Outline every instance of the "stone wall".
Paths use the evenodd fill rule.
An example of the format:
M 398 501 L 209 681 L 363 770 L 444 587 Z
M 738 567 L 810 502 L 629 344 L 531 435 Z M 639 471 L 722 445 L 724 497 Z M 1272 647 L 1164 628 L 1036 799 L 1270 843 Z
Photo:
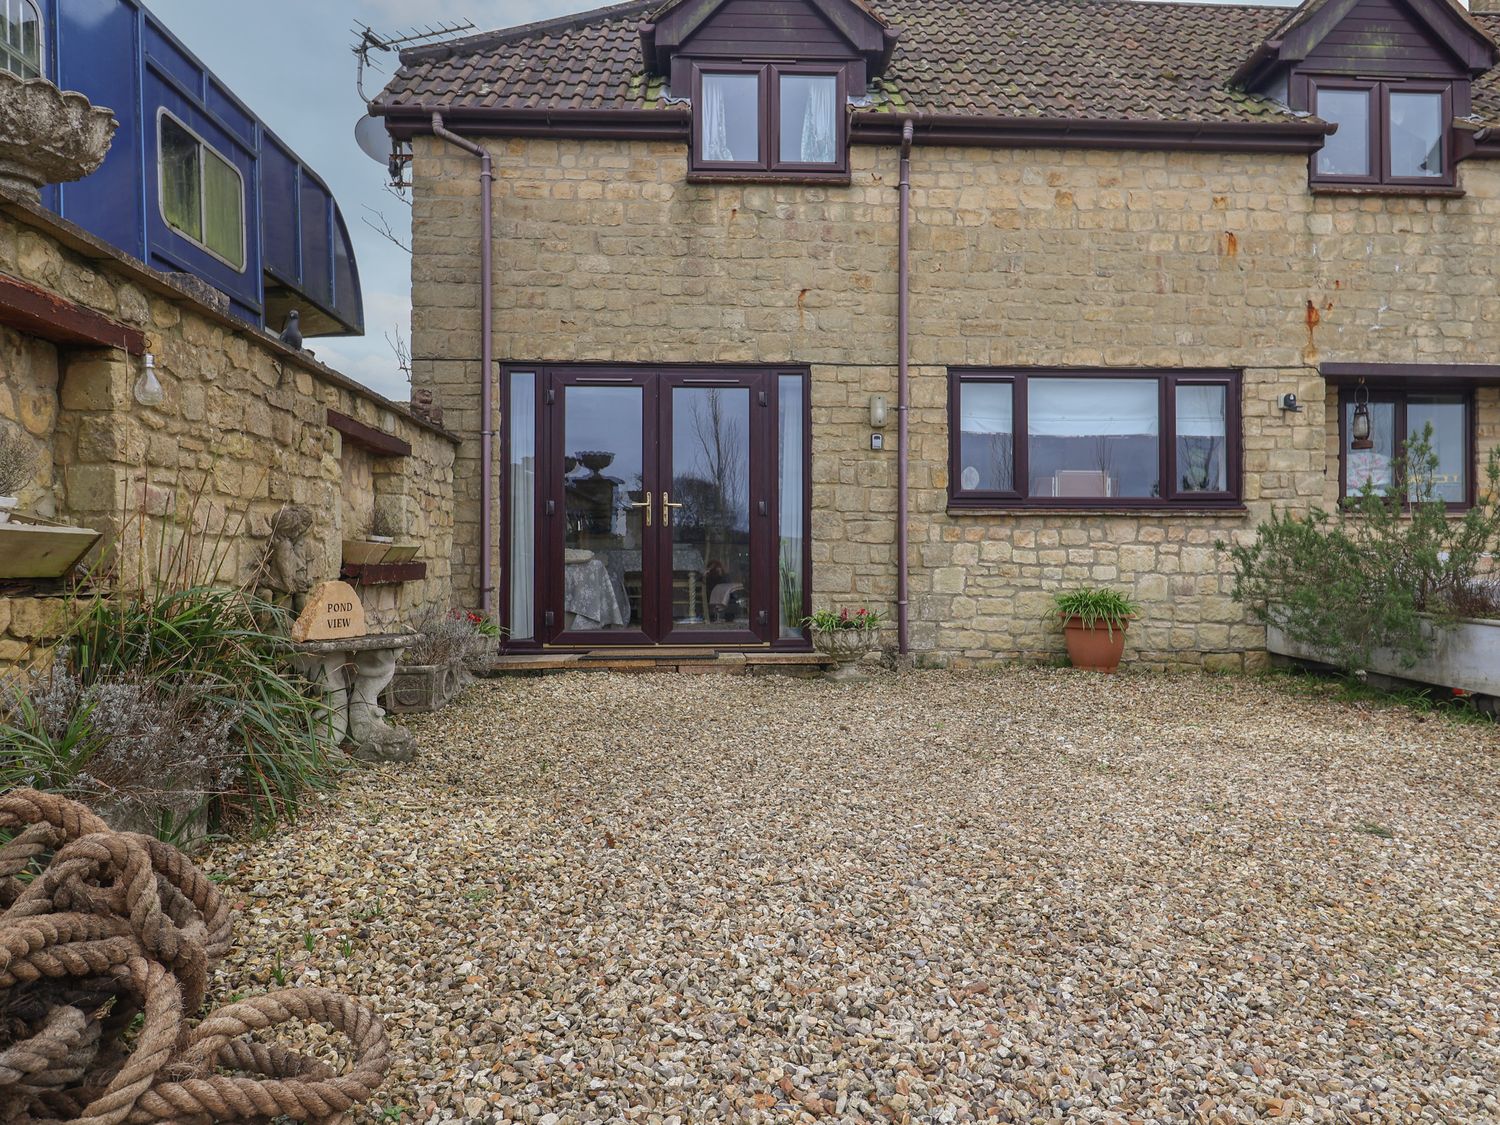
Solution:
M 1290 156 L 918 147 L 913 156 L 912 323 L 912 639 L 919 658 L 959 662 L 1053 657 L 1062 640 L 1043 620 L 1054 589 L 1086 581 L 1127 587 L 1146 604 L 1132 650 L 1144 664 L 1200 663 L 1234 669 L 1259 660 L 1264 636 L 1232 601 L 1226 561 L 1213 545 L 1246 537 L 1272 510 L 1297 511 L 1336 499 L 1337 473 L 1328 470 L 1329 413 L 1320 362 L 1492 362 L 1500 339 L 1500 169 L 1477 161 L 1461 167 L 1464 199 L 1310 195 L 1305 159 Z M 895 396 L 897 156 L 893 149 L 854 147 L 849 187 L 689 185 L 684 146 L 651 142 L 491 141 L 496 167 L 496 356 L 501 360 L 807 364 L 812 369 L 815 599 L 819 605 L 894 600 L 895 430 L 882 454 L 869 451 L 869 395 Z M 1243 368 L 1246 511 L 1216 515 L 1084 513 L 947 512 L 947 375 L 951 366 Z M 478 568 L 478 189 L 473 159 L 428 137 L 415 144 L 414 383 L 431 389 L 460 434 L 455 580 L 472 596 Z M 1495 392 L 1485 392 L 1481 442 L 1500 441 Z M 1308 406 L 1304 414 L 1282 413 L 1277 400 L 1292 391 Z
M 456 441 L 452 436 L 279 341 L 208 308 L 167 278 L 105 248 L 81 245 L 88 237 L 42 213 L 17 204 L 0 211 L 0 270 L 146 333 L 166 395 L 160 407 L 141 407 L 132 396 L 141 360 L 118 351 L 56 346 L 6 330 L 0 335 L 0 426 L 25 429 L 44 454 L 35 486 L 23 499 L 33 510 L 110 533 L 117 574 L 127 583 L 153 571 L 163 533 L 173 543 L 192 530 L 200 559 L 218 558 L 218 566 L 193 566 L 194 577 L 231 583 L 244 582 L 264 557 L 271 517 L 286 503 L 309 506 L 316 521 L 309 540 L 315 578 L 337 577 L 343 537 L 366 533 L 377 495 L 399 522 L 403 537 L 422 544 L 427 579 L 370 593 L 377 626 L 392 625 L 451 602 L 452 481 Z M 331 409 L 411 443 L 410 458 L 383 458 L 353 447 L 326 423 Z M 0 665 L 15 659 L 16 644 L 34 639 L 11 628 L 8 647 L 0 648 Z

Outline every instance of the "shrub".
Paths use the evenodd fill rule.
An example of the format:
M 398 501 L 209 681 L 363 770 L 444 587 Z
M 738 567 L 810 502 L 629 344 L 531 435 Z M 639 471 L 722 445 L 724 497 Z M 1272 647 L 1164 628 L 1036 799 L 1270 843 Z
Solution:
M 70 672 L 58 671 L 10 687 L 8 697 L 0 698 L 0 788 L 29 787 L 57 792 L 88 803 L 120 829 L 154 832 L 166 839 L 178 835 L 215 801 L 231 793 L 239 773 L 233 733 L 238 716 L 213 701 L 212 692 L 190 682 L 150 681 L 139 678 L 101 678 L 88 685 Z
M 1436 493 L 1434 478 L 1438 465 L 1429 424 L 1423 434 L 1413 436 L 1394 465 L 1394 480 L 1408 482 L 1409 509 L 1398 489 L 1388 495 L 1369 486 L 1333 513 L 1318 509 L 1303 517 L 1275 515 L 1258 527 L 1255 542 L 1231 549 L 1235 575 L 1234 598 L 1249 608 L 1255 620 L 1281 629 L 1289 638 L 1327 654 L 1328 660 L 1351 672 L 1366 669 L 1374 650 L 1389 650 L 1407 668 L 1432 652 L 1436 631 L 1451 626 L 1459 616 L 1481 615 L 1496 606 L 1495 588 L 1484 577 L 1489 558 L 1500 545 L 1500 451 L 1491 452 L 1486 471 L 1487 490 L 1476 505 L 1460 517 L 1453 517 Z
M 469 665 L 482 659 L 487 647 L 486 639 L 472 615 L 457 610 L 449 612 L 433 609 L 424 613 L 413 626 L 421 635 L 417 643 L 404 651 L 402 661 L 408 665 L 419 666 Z
M 305 693 L 303 680 L 292 671 L 292 647 L 285 635 L 284 612 L 242 590 L 199 585 L 179 590 L 117 594 L 91 602 L 79 613 L 59 654 L 63 670 L 87 689 L 126 678 L 189 689 L 205 713 L 232 716 L 230 738 L 238 759 L 238 781 L 221 795 L 223 811 L 244 811 L 263 824 L 294 813 L 302 791 L 326 785 L 332 767 L 317 736 L 318 704 Z

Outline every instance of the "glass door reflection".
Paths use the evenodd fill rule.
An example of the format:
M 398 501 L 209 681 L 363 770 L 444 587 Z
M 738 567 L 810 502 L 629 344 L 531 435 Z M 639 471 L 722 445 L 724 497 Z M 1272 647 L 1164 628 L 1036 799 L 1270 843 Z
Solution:
M 681 644 L 738 635 L 753 639 L 759 607 L 753 569 L 753 445 L 752 389 L 744 384 L 713 386 L 675 385 L 670 388 L 663 428 L 666 444 L 661 480 L 671 488 L 662 495 L 663 572 L 661 576 L 661 603 L 668 612 L 668 637 Z
M 568 633 L 641 633 L 647 626 L 647 551 L 653 506 L 647 474 L 646 391 L 642 386 L 572 385 L 563 387 L 562 483 L 563 501 L 562 629 Z

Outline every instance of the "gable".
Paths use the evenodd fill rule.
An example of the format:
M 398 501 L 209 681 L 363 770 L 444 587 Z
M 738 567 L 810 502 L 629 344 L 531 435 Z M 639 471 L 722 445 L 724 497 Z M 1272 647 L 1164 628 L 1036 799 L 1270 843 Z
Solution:
M 1379 73 L 1384 75 L 1454 77 L 1468 73 L 1468 68 L 1451 47 L 1440 39 L 1426 23 L 1416 20 L 1403 0 L 1360 0 L 1310 50 L 1300 65 L 1301 69 L 1330 73 Z
M 683 89 L 690 68 L 685 59 L 833 61 L 848 62 L 849 90 L 862 95 L 869 80 L 884 71 L 901 34 L 873 13 L 863 0 L 673 0 L 640 27 L 640 40 L 649 72 L 669 75 L 673 89 Z
M 856 48 L 822 13 L 815 5 L 804 0 L 727 0 L 680 45 L 679 52 L 697 57 L 745 58 L 794 56 L 804 59 L 848 59 L 858 56 Z
M 1486 29 L 1454 0 L 1308 0 L 1273 31 L 1241 66 L 1232 79 L 1234 86 L 1250 90 L 1273 89 L 1289 70 L 1371 74 L 1396 77 L 1476 77 L 1495 67 L 1500 51 Z

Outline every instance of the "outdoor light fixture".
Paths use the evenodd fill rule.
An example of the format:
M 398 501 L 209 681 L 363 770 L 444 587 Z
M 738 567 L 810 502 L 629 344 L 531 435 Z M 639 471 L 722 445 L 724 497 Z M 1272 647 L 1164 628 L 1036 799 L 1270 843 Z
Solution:
M 164 389 L 156 374 L 154 354 L 144 354 L 141 374 L 134 385 L 133 394 L 138 404 L 145 406 L 158 406 L 164 401 Z
M 1372 437 L 1371 416 L 1369 408 L 1369 394 L 1362 379 L 1356 391 L 1356 403 L 1351 426 L 1351 450 L 1369 450 L 1375 448 Z
M 888 417 L 888 403 L 885 395 L 872 395 L 870 399 L 870 423 L 872 428 L 883 428 L 887 425 Z

